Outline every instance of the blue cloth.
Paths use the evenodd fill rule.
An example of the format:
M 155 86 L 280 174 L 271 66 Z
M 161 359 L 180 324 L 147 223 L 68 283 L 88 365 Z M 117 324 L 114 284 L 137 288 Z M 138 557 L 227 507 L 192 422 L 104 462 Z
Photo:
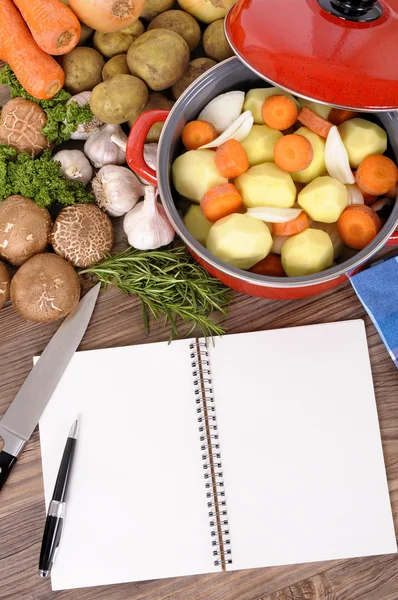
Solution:
M 396 367 L 398 368 L 398 257 L 394 257 L 375 264 L 375 265 L 355 275 L 350 278 L 353 287 L 360 300 L 373 322 L 385 345 Z

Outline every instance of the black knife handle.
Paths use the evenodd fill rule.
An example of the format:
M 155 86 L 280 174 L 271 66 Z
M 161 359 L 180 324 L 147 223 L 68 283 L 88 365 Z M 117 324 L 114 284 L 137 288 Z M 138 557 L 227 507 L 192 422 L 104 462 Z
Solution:
M 16 457 L 2 450 L 0 453 L 0 490 L 1 490 L 8 478 L 11 472 L 17 461 Z

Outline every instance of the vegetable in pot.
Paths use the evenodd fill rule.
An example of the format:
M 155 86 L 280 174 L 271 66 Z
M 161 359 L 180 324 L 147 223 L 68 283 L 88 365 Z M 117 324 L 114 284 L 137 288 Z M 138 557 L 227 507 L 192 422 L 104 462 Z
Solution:
M 235 184 L 241 196 L 246 207 L 251 208 L 265 206 L 284 208 L 292 207 L 295 202 L 296 196 L 296 189 L 290 174 L 283 171 L 273 163 L 269 162 L 252 167 L 242 175 L 235 179 Z
M 45 251 L 48 245 L 50 232 L 52 225 L 52 220 L 47 209 L 40 207 L 31 199 L 18 195 L 14 195 L 9 197 L 0 204 L 0 257 L 15 266 L 20 266 L 34 255 Z
M 219 259 L 234 267 L 242 269 L 249 269 L 269 254 L 272 246 L 272 237 L 268 228 L 263 222 L 243 214 L 232 214 L 221 219 L 213 225 L 207 237 L 206 244 L 207 249 Z
M 250 110 L 253 115 L 255 123 L 261 125 L 265 124 L 262 114 L 262 107 L 266 99 L 274 95 L 283 95 L 291 99 L 292 101 L 297 102 L 292 95 L 277 87 L 268 87 L 266 88 L 259 88 L 251 89 L 246 95 L 244 102 L 243 111 Z
M 50 55 L 61 55 L 70 52 L 77 44 L 80 38 L 81 28 L 79 21 L 70 8 L 56 0 L 13 0 L 20 12 L 38 46 L 45 52 Z
M 306 184 L 312 181 L 316 178 L 326 173 L 325 156 L 325 140 L 321 137 L 304 126 L 295 131 L 295 135 L 300 135 L 308 139 L 311 144 L 313 152 L 313 157 L 311 163 L 307 168 L 300 171 L 292 172 L 291 175 L 294 182 L 302 183 Z
M 332 223 L 337 221 L 343 211 L 348 205 L 348 193 L 345 185 L 329 176 L 323 176 L 316 179 L 306 186 L 298 195 L 298 203 L 305 211 L 312 220 L 328 223 Z
M 334 251 L 332 242 L 328 234 L 324 231 L 312 229 L 306 229 L 306 230 L 294 236 L 290 236 L 282 246 L 281 255 L 283 269 L 288 276 L 293 277 L 299 277 L 317 273 L 331 266 L 333 262 Z
M 112 249 L 114 241 L 114 234 L 112 224 L 108 216 L 99 208 L 92 204 L 86 204 L 67 207 L 62 210 L 56 219 L 50 237 L 50 241 L 54 251 L 75 266 L 82 267 L 87 267 L 102 259 Z
M 371 154 L 383 154 L 387 148 L 387 133 L 380 126 L 376 124 L 361 118 L 353 118 L 339 125 L 338 129 L 344 145 L 347 151 L 351 168 L 357 168 L 364 158 Z
M 266 125 L 253 125 L 249 134 L 241 143 L 248 157 L 250 167 L 258 165 L 265 162 L 270 162 L 274 160 L 274 149 L 275 145 L 280 138 L 283 138 L 283 134 L 279 131 L 272 129 Z
M 1 0 L 0 5 L 0 58 L 9 64 L 21 84 L 29 94 L 38 99 L 51 99 L 64 86 L 64 74 L 62 69 L 54 59 L 38 47 L 20 13 L 11 0 Z
M 207 191 L 218 184 L 228 183 L 228 179 L 222 176 L 217 169 L 215 162 L 215 153 L 210 150 L 193 150 L 180 155 L 174 162 L 172 168 L 172 177 L 174 185 L 178 193 L 192 201 L 199 203 Z
M 8 270 L 5 264 L 0 261 L 0 309 L 4 307 L 7 302 L 9 298 L 11 278 Z
M 204 246 L 206 245 L 206 240 L 213 223 L 208 220 L 203 213 L 199 205 L 191 205 L 185 215 L 183 219 L 185 226 L 191 235 L 200 243 Z
M 382 222 L 376 213 L 370 207 L 363 205 L 352 205 L 345 209 L 341 215 L 337 223 L 339 233 L 343 241 L 347 246 L 356 250 L 361 250 L 367 246 L 376 236 L 379 232 L 382 226 Z
M 13 278 L 11 284 L 11 298 L 14 308 L 19 315 L 26 320 L 39 323 L 45 323 L 61 319 L 71 312 L 79 302 L 80 294 L 80 285 L 78 277 L 72 266 L 62 258 L 54 254 L 45 253 L 34 256 L 21 266 Z

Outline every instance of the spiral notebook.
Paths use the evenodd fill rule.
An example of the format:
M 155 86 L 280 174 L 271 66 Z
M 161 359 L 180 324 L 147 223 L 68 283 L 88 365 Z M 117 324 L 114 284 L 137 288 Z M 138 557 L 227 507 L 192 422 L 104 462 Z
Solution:
M 63 538 L 52 573 L 52 585 L 54 590 L 241 569 L 397 552 L 364 325 L 362 320 L 226 336 L 212 344 L 196 339 L 76 353 L 41 418 L 40 429 L 45 496 L 48 507 L 69 427 L 77 416 L 81 421 L 70 490 Z

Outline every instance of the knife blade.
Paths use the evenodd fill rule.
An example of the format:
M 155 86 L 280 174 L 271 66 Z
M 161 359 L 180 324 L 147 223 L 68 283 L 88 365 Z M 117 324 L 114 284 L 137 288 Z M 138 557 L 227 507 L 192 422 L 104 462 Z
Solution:
M 46 347 L 41 356 L 26 379 L 0 422 L 0 436 L 4 441 L 4 446 L 0 454 L 0 491 L 15 464 L 17 458 L 36 427 L 40 417 L 82 339 L 91 318 L 97 299 L 100 287 L 100 282 L 80 300 L 76 308 L 68 315 Z

